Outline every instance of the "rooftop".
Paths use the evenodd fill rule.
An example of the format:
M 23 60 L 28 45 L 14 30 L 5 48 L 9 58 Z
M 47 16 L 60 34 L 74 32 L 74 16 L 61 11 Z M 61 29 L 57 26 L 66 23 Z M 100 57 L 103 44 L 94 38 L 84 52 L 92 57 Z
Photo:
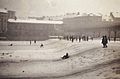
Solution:
M 114 13 L 113 12 L 113 16 L 116 18 L 120 18 L 120 13 L 118 12 Z
M 17 20 L 13 19 L 9 19 L 8 22 L 19 23 L 30 23 L 43 24 L 63 24 L 63 21 L 53 21 L 45 20 L 47 21 L 43 20 L 29 20 L 31 19 L 26 20 L 16 19 Z
M 4 9 L 0 9 L 0 12 L 3 13 L 8 13 L 8 11 Z

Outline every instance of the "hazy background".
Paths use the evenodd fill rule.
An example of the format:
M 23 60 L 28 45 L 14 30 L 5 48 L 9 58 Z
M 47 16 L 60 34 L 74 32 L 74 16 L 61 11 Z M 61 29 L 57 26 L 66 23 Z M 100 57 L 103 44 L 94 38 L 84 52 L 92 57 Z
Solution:
M 110 12 L 119 12 L 120 10 L 120 0 L 0 0 L 0 8 L 6 8 L 12 10 L 14 10 L 18 13 L 15 15 L 20 16 L 24 16 L 22 17 L 29 16 L 44 16 L 49 15 L 47 16 L 53 15 L 57 15 L 64 14 L 68 12 L 77 12 L 79 11 L 81 13 L 89 12 L 89 13 L 93 12 L 94 13 L 101 13 L 106 14 Z

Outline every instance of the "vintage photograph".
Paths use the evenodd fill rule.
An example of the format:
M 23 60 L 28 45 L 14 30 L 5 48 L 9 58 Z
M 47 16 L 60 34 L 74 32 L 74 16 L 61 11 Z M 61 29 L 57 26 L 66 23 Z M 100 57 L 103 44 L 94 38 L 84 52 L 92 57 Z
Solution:
M 120 0 L 0 0 L 0 79 L 120 79 Z

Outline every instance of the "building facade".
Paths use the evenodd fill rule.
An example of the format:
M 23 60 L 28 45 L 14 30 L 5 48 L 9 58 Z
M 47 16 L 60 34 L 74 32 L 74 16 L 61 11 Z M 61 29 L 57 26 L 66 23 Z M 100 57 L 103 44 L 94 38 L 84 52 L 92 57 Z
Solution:
M 111 21 L 104 21 L 102 20 L 102 16 L 77 16 L 79 17 L 65 18 L 63 19 L 64 25 L 63 23 L 63 27 L 65 30 L 65 34 L 68 35 L 84 35 L 91 36 L 97 38 L 99 38 L 103 36 L 104 35 L 106 35 L 112 38 L 117 37 L 115 38 L 120 38 L 120 21 L 117 20 L 113 21 L 109 20 Z
M 8 18 L 8 14 L 7 10 L 3 9 L 0 9 L 0 33 L 3 33 L 7 31 L 7 24 Z
M 11 19 L 15 19 L 16 18 L 15 13 L 17 12 L 10 10 L 8 10 L 8 18 Z
M 8 21 L 8 25 L 7 29 L 8 27 L 7 34 L 6 32 L 7 38 L 8 40 L 12 40 L 17 41 L 15 40 L 19 41 L 18 40 L 22 41 L 35 40 L 42 41 L 40 40 L 45 40 L 49 39 L 50 33 L 55 31 L 54 27 L 55 25 L 59 25 L 62 24 L 62 21 L 47 21 L 33 20 L 34 21 L 30 20 L 22 20 L 16 19 L 18 20 L 10 19 Z

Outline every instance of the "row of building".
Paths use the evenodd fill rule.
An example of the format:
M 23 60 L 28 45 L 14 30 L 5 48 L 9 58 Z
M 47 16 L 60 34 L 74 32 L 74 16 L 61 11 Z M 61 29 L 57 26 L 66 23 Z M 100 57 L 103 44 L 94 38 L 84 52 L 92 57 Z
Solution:
M 112 13 L 111 11 L 109 18 L 104 18 L 103 20 L 103 16 L 99 15 L 97 16 L 92 14 L 91 16 L 91 14 L 87 16 L 81 16 L 69 17 L 69 18 L 67 17 L 63 19 L 64 25 L 63 24 L 64 29 L 67 33 L 67 35 L 72 35 L 70 34 L 77 35 L 82 35 L 80 36 L 84 35 L 89 36 L 96 38 L 100 38 L 104 35 L 106 35 L 111 38 L 115 38 L 119 40 L 120 40 L 120 17 L 118 16 L 116 17 L 115 13 Z
M 66 16 L 58 18 L 52 17 L 54 19 L 48 19 L 44 20 L 38 17 L 29 17 L 29 18 L 24 20 L 18 19 L 15 15 L 15 11 L 11 11 L 6 9 L 0 9 L 0 39 L 6 38 L 4 39 L 9 40 L 45 40 L 49 39 L 50 36 L 56 36 L 73 35 L 85 35 L 98 38 L 104 35 L 106 35 L 112 38 L 117 37 L 115 38 L 119 38 L 120 36 L 120 19 L 119 17 L 115 17 L 111 11 L 109 18 L 104 18 L 103 20 L 103 16 L 99 15 L 95 15 L 91 13 L 91 14 L 82 15 L 82 17 L 79 13 L 75 14 L 67 14 Z M 53 21 L 54 20 L 56 21 Z
M 47 21 L 42 20 L 28 19 L 24 20 L 22 19 L 18 19 L 15 15 L 15 11 L 10 11 L 5 9 L 1 9 L 0 12 L 0 39 L 13 40 L 45 40 L 49 39 L 50 34 L 51 35 L 54 35 L 56 26 L 57 24 L 58 26 L 62 24 L 64 23 L 61 21 L 51 21 L 47 20 Z

